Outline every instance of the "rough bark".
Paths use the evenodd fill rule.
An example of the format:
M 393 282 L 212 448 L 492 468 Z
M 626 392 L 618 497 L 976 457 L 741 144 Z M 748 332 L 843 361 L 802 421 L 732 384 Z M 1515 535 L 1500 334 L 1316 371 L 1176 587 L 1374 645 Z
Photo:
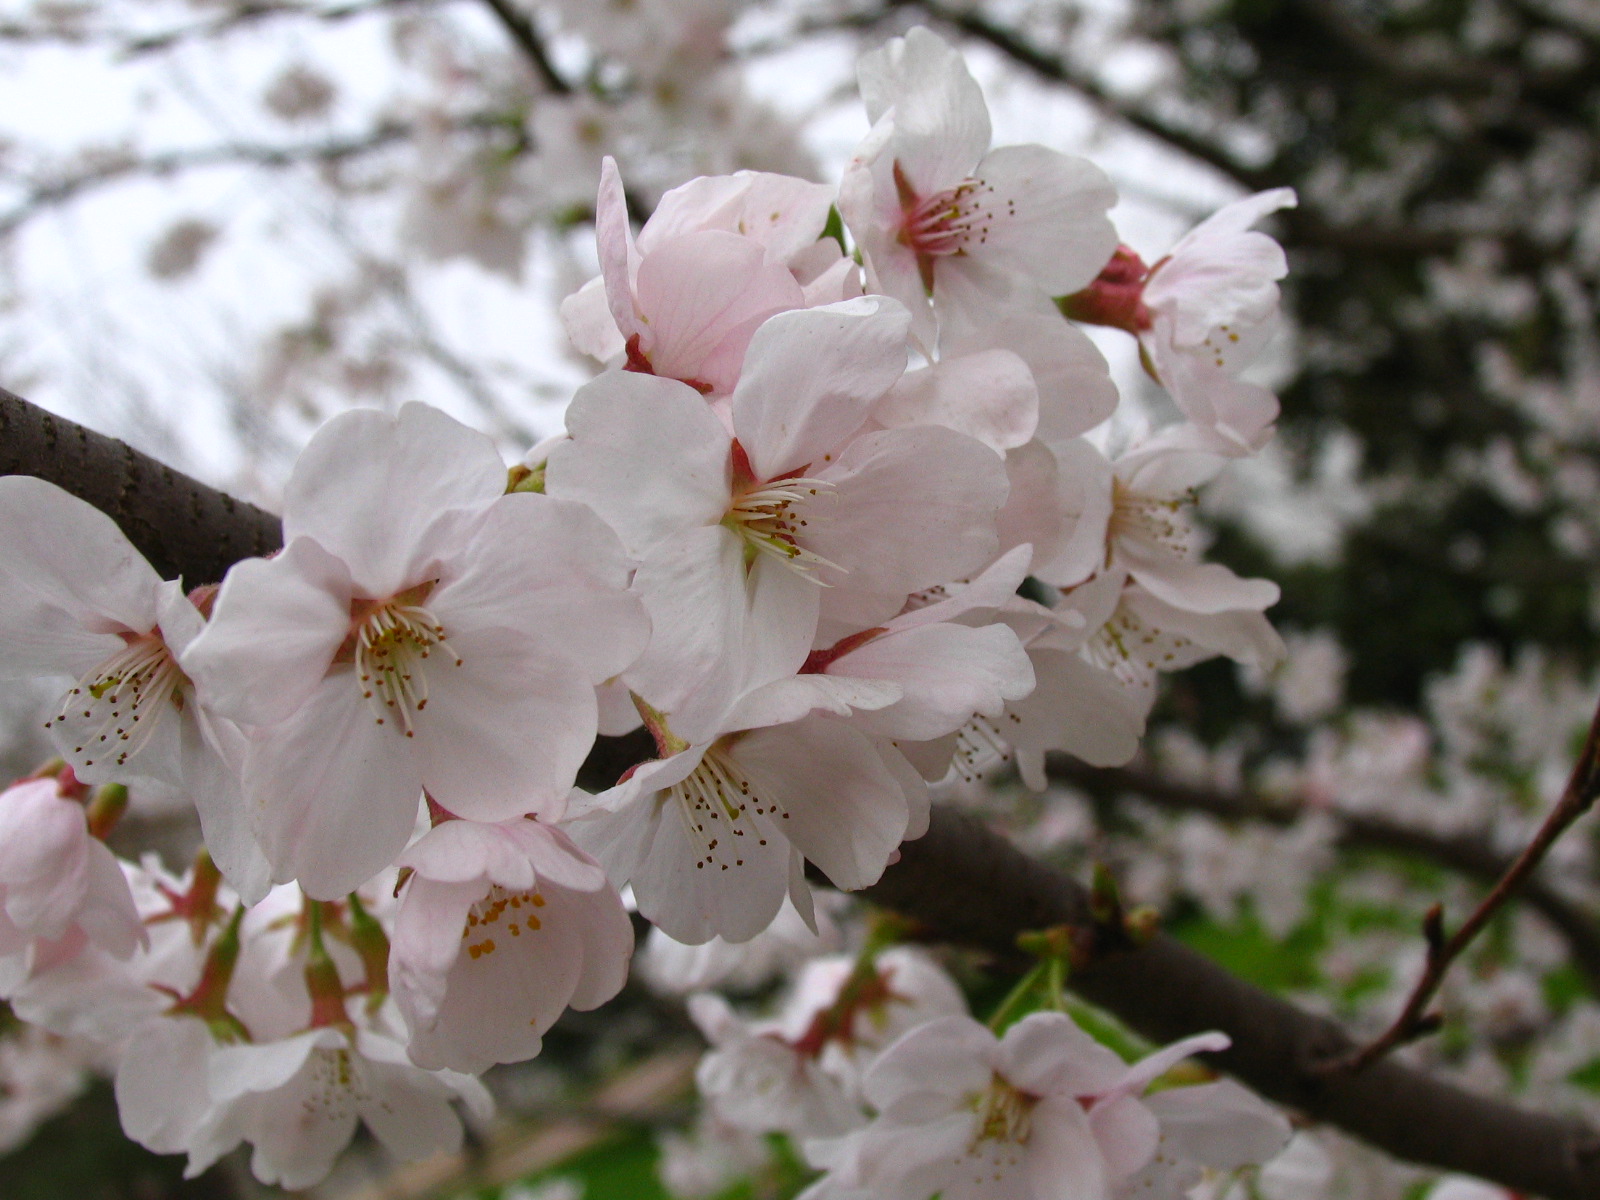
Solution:
M 164 578 L 182 578 L 189 587 L 218 582 L 231 564 L 245 557 L 267 554 L 282 545 L 281 524 L 278 517 L 207 486 L 121 443 L 47 412 L 0 387 L 0 475 L 29 475 L 48 480 L 111 516 Z

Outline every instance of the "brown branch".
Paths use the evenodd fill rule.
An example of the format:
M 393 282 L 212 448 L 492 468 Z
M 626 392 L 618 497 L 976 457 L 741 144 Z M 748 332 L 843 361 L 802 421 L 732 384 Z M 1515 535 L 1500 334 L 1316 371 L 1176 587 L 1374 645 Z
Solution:
M 551 93 L 562 95 L 571 94 L 574 89 L 555 68 L 549 57 L 543 40 L 530 16 L 516 7 L 508 0 L 483 0 Z
M 1234 1042 L 1215 1062 L 1268 1097 L 1332 1124 L 1402 1159 L 1476 1176 L 1552 1200 L 1591 1200 L 1600 1194 L 1600 1134 L 1585 1124 L 1471 1093 L 1390 1059 L 1361 1072 L 1327 1073 L 1326 1064 L 1350 1053 L 1354 1043 L 1338 1026 L 1254 987 L 1163 935 L 1140 948 L 1107 954 L 1074 975 L 1073 988 L 1156 1042 L 1210 1029 L 1222 1029 Z M 6 393 L 0 399 L 0 471 L 35 473 L 100 506 L 122 524 L 136 544 L 192 579 L 215 576 L 219 564 L 268 549 L 278 541 L 274 519 L 159 466 L 117 442 L 71 426 Z M 1027 856 L 1003 836 L 968 816 L 939 807 L 927 835 L 902 847 L 901 857 L 865 895 L 920 922 L 939 938 L 988 951 L 1008 970 L 1027 965 L 1015 944 L 1018 933 L 1061 925 L 1089 926 L 1094 921 L 1088 889 Z M 601 738 L 597 757 L 622 749 Z
M 1379 815 L 1314 809 L 1297 802 L 1276 802 L 1258 796 L 1169 780 L 1151 771 L 1135 768 L 1094 768 L 1061 754 L 1048 760 L 1049 777 L 1085 792 L 1100 801 L 1133 794 L 1162 809 L 1203 813 L 1228 823 L 1246 821 L 1286 827 L 1316 811 L 1336 824 L 1338 843 L 1343 847 L 1395 852 L 1421 858 L 1473 879 L 1493 884 L 1512 868 L 1513 860 L 1482 837 L 1470 834 L 1442 835 Z M 1565 938 L 1574 961 L 1596 995 L 1600 995 L 1600 920 L 1536 873 L 1524 879 L 1520 896 Z
M 1555 841 L 1600 799 L 1600 710 L 1598 706 L 1579 756 L 1560 799 L 1516 861 L 1452 936 L 1444 937 L 1441 908 L 1436 904 L 1425 919 L 1424 930 L 1429 945 L 1425 968 L 1399 1016 L 1385 1032 L 1364 1048 L 1336 1065 L 1354 1071 L 1364 1071 L 1394 1049 L 1437 1030 L 1441 1018 L 1426 1011 L 1450 967 L 1539 865 Z
M 0 388 L 0 474 L 33 475 L 55 484 L 111 516 L 164 578 L 182 577 L 191 586 L 220 580 L 228 567 L 241 558 L 269 553 L 282 544 L 279 518 L 178 473 L 122 443 L 55 416 Z

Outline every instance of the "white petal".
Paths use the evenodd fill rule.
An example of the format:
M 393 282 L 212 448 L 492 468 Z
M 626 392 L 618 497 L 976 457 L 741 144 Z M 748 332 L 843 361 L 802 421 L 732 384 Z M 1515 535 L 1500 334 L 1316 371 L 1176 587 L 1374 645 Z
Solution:
M 202 704 L 220 715 L 249 724 L 271 725 L 292 715 L 320 686 L 335 654 L 349 633 L 352 586 L 345 564 L 310 539 L 296 539 L 274 559 L 247 559 L 231 568 L 218 595 L 211 620 L 183 655 L 179 663 L 195 683 Z
M 801 306 L 804 298 L 800 286 L 782 264 L 768 261 L 764 249 L 755 241 L 719 231 L 700 231 L 669 240 L 642 259 L 636 283 L 637 300 L 644 317 L 643 348 L 654 372 L 723 394 L 733 391 L 750 338 L 763 321 L 775 314 Z
M 122 648 L 121 632 L 146 633 L 156 625 L 160 577 L 109 517 L 53 485 L 29 476 L 0 477 L 0 676 L 79 675 Z
M 329 677 L 293 717 L 262 732 L 246 756 L 245 792 L 255 812 L 259 842 L 279 881 L 297 880 L 316 899 L 340 899 L 390 864 L 409 840 L 420 800 L 421 780 L 413 751 L 395 724 L 378 725 L 372 711 L 362 699 L 352 671 L 342 671 Z
M 336 416 L 318 430 L 297 461 L 284 495 L 284 541 L 307 535 L 346 564 L 359 591 L 378 600 L 421 581 L 419 573 L 442 548 L 427 537 L 429 527 L 444 513 L 454 509 L 481 510 L 505 492 L 506 469 L 491 439 L 428 405 L 409 403 L 394 417 L 372 410 L 354 410 Z
M 611 372 L 580 388 L 566 412 L 570 440 L 554 448 L 547 463 L 547 494 L 588 504 L 615 531 L 630 554 L 641 559 L 665 540 L 686 530 L 719 522 L 729 507 L 731 491 L 730 436 L 701 396 L 680 382 L 632 372 Z
M 983 96 L 959 52 L 924 27 L 918 26 L 860 59 L 858 77 L 869 120 L 875 123 L 892 109 L 895 132 L 892 148 L 910 182 L 921 196 L 952 187 L 968 175 L 990 144 L 991 126 Z
M 952 357 L 906 375 L 873 409 L 874 419 L 888 427 L 929 424 L 946 426 L 972 437 L 1000 452 L 1023 445 L 1033 436 L 1039 419 L 1039 392 L 1027 363 L 1008 349 L 990 349 Z
M 1091 283 L 1117 247 L 1117 235 L 1105 213 L 1116 201 L 1116 190 L 1104 172 L 1086 159 L 1065 155 L 1040 145 L 1002 146 L 986 155 L 973 174 L 989 191 L 984 202 L 988 214 L 982 246 L 968 245 L 969 254 L 1033 280 L 1047 295 L 1056 296 L 1077 291 Z
M 450 638 L 450 646 L 460 658 L 460 667 L 447 655 L 432 655 L 427 664 L 428 707 L 416 715 L 414 744 L 422 783 L 441 805 L 457 815 L 481 821 L 505 820 L 563 800 L 594 740 L 597 717 L 593 688 L 587 674 L 546 644 L 498 630 L 481 630 Z
M 734 430 L 749 457 L 757 478 L 764 481 L 807 467 L 815 470 L 825 453 L 834 450 L 862 424 L 875 401 L 899 379 L 906 366 L 905 341 L 910 318 L 904 307 L 885 297 L 864 297 L 829 306 L 780 314 L 769 319 L 752 337 L 732 403 Z
M 800 852 L 842 890 L 855 890 L 875 882 L 905 835 L 908 819 L 905 794 L 868 739 L 836 718 L 811 717 L 787 725 L 754 731 L 734 744 L 727 753 L 748 775 L 755 792 L 777 802 L 786 815 L 777 824 Z
M 1008 490 L 1003 461 L 981 443 L 950 430 L 930 426 L 873 432 L 859 437 L 819 476 L 835 484 L 837 501 L 827 519 L 814 522 L 807 543 L 818 554 L 845 569 L 844 577 L 824 568 L 823 576 L 842 590 L 905 594 L 968 576 L 994 559 L 999 546 L 993 525 Z
M 587 672 L 592 685 L 620 674 L 647 646 L 650 624 L 637 597 L 626 592 L 632 567 L 611 529 L 586 505 L 532 493 L 503 496 L 471 527 L 471 541 L 451 565 L 456 573 L 429 597 L 427 603 L 453 641 L 461 633 L 490 628 L 514 630 L 559 644 L 564 657 Z
M 559 313 L 570 341 L 577 350 L 605 364 L 622 354 L 625 347 L 624 338 L 618 330 L 607 300 L 604 276 L 596 276 L 577 291 L 566 297 L 559 306 Z
M 1002 624 L 976 628 L 950 623 L 937 623 L 873 639 L 857 650 L 841 657 L 828 667 L 829 674 L 899 683 L 905 698 L 888 707 L 861 715 L 854 724 L 881 737 L 925 741 L 956 731 L 976 713 L 998 718 L 1007 700 L 1020 700 L 1034 688 L 1034 673 L 1016 633 Z
M 1288 1141 L 1292 1130 L 1285 1117 L 1230 1079 L 1209 1084 L 1168 1089 L 1151 1096 L 1144 1102 L 1160 1121 L 1163 1140 L 1177 1153 L 1202 1165 L 1227 1172 L 1274 1157 Z

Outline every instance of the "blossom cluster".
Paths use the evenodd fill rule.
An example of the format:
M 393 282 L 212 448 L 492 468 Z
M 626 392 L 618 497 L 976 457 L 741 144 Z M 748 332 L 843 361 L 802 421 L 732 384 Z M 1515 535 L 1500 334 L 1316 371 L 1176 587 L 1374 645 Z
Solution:
M 1229 204 L 1150 266 L 1117 239 L 1111 182 L 1092 164 L 1037 145 L 994 147 L 982 93 L 953 49 L 921 28 L 865 57 L 859 75 L 871 128 L 837 187 L 759 172 L 696 179 L 669 193 L 636 233 L 616 165 L 604 163 L 595 214 L 600 274 L 562 305 L 572 343 L 603 366 L 570 402 L 565 431 L 508 469 L 490 438 L 427 406 L 345 412 L 315 433 L 283 494 L 284 549 L 193 589 L 160 578 L 107 517 L 40 480 L 0 479 L 0 670 L 68 680 L 46 724 L 61 760 L 0 796 L 0 992 L 23 1019 L 109 1048 L 127 1132 L 199 1170 L 245 1141 L 260 1179 L 300 1188 L 324 1174 L 360 1119 L 396 1152 L 422 1154 L 460 1140 L 454 1101 L 482 1110 L 481 1071 L 532 1057 L 562 1010 L 602 1005 L 623 987 L 634 941 L 622 889 L 645 919 L 679 944 L 748 943 L 787 912 L 818 927 L 809 867 L 843 891 L 868 888 L 929 821 L 930 790 L 1010 761 L 1037 788 L 1051 751 L 1116 765 L 1136 751 L 1159 674 L 1221 654 L 1265 670 L 1283 650 L 1265 615 L 1278 589 L 1203 560 L 1195 490 L 1270 438 L 1277 400 L 1241 375 L 1271 336 L 1284 255 L 1253 222 L 1294 199 L 1280 190 Z M 1216 1036 L 1184 1043 L 1131 1070 L 1059 1014 L 1029 1017 L 996 1042 L 945 982 L 877 1031 L 881 1057 L 786 1108 L 819 1140 L 817 1197 L 1026 1194 L 1018 1177 L 1067 1170 L 1089 1194 L 1181 1194 L 1152 1163 L 1231 1168 L 1277 1150 L 1276 1123 L 1218 1083 L 1238 1138 L 1211 1149 L 1212 1103 L 1195 1087 L 1142 1100 L 1145 1085 Z M 208 849 L 186 877 L 116 859 L 102 842 L 128 795 L 192 802 Z M 1126 331 L 1182 416 L 1161 428 L 1134 432 L 1084 321 Z M 716 1046 L 702 1076 L 747 1079 L 757 1058 L 807 1041 L 751 1035 L 708 999 L 694 1011 Z M 645 728 L 657 754 L 597 793 L 575 786 L 595 739 Z M 961 1171 L 991 1172 L 997 1188 L 944 1177 L 951 1152 Z

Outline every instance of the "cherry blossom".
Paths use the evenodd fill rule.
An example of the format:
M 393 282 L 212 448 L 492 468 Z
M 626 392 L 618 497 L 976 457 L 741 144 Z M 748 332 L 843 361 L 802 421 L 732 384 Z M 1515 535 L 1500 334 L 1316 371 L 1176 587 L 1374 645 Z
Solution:
M 899 842 L 926 829 L 928 799 L 920 776 L 894 747 L 855 729 L 843 718 L 860 709 L 885 706 L 901 696 L 898 686 L 810 675 L 777 679 L 749 691 L 713 718 L 691 727 L 668 726 L 659 713 L 650 719 L 662 757 L 638 765 L 616 786 L 586 801 L 569 827 L 575 841 L 601 861 L 615 884 L 631 883 L 641 913 L 677 941 L 696 945 L 718 936 L 732 942 L 747 941 L 770 926 L 787 895 L 808 920 L 812 902 L 802 865 L 811 860 L 840 889 L 859 889 L 876 880 Z
M 1005 498 L 1004 464 L 979 442 L 942 427 L 864 430 L 872 406 L 900 377 L 906 364 L 904 309 L 880 296 L 776 316 L 757 330 L 728 408 L 732 433 L 695 392 L 673 381 L 632 374 L 604 375 L 581 390 L 567 413 L 570 440 L 553 448 L 545 471 L 549 494 L 587 503 L 608 522 L 640 564 L 634 583 L 654 624 L 651 646 L 625 678 L 655 708 L 696 722 L 719 713 L 741 689 L 800 667 L 820 618 L 877 620 L 897 613 L 909 592 L 964 576 L 994 554 L 993 516 Z
M 804 253 L 819 242 L 832 198 L 828 188 L 788 177 L 746 172 L 736 176 L 696 180 L 668 194 L 635 239 L 629 227 L 627 203 L 614 159 L 604 160 L 595 223 L 603 274 L 562 304 L 562 315 L 575 346 L 605 362 L 625 353 L 627 368 L 679 380 L 703 392 L 726 394 L 734 389 L 750 338 L 760 324 L 775 313 L 806 306 L 811 299 L 788 265 L 795 258 L 809 275 L 816 255 Z M 823 268 L 812 281 L 814 298 L 844 299 L 849 263 L 830 239 L 835 269 Z
M 271 560 L 249 560 L 231 570 L 218 596 L 213 619 L 184 659 L 209 707 L 253 727 L 244 772 L 262 846 L 279 880 L 298 878 L 311 895 L 328 899 L 348 892 L 393 860 L 409 837 L 424 787 L 449 809 L 475 819 L 502 820 L 560 802 L 596 733 L 595 686 L 625 668 L 643 646 L 648 625 L 626 591 L 627 563 L 608 528 L 582 506 L 528 493 L 504 495 L 506 470 L 487 438 L 422 405 L 407 405 L 395 419 L 372 411 L 352 411 L 324 426 L 299 459 L 285 495 L 286 550 Z
M 84 804 L 60 794 L 56 778 L 20 782 L 0 794 L 0 961 L 16 956 L 10 970 L 0 968 L 0 990 L 6 990 L 6 976 L 40 971 L 74 957 L 90 943 L 117 958 L 126 959 L 148 941 L 122 870 L 107 847 L 89 833 Z
M 1001 1039 L 969 1017 L 946 1017 L 921 1025 L 890 1047 L 867 1072 L 863 1086 L 878 1115 L 870 1126 L 847 1137 L 808 1144 L 807 1153 L 831 1172 L 806 1195 L 819 1200 L 859 1189 L 897 1200 L 922 1200 L 934 1193 L 950 1198 L 1009 1197 L 1031 1200 L 1048 1195 L 1116 1196 L 1151 1195 L 1176 1200 L 1199 1179 L 1199 1166 L 1234 1167 L 1270 1157 L 1289 1139 L 1288 1122 L 1233 1084 L 1170 1089 L 1145 1098 L 1145 1088 L 1192 1053 L 1225 1048 L 1229 1040 L 1218 1033 L 1188 1038 L 1129 1066 L 1060 1013 L 1035 1013 L 1012 1026 Z
M 204 627 L 204 619 L 178 582 L 164 582 L 109 517 L 51 484 L 26 476 L 5 476 L 0 485 L 0 677 L 73 677 L 45 726 L 62 755 L 83 782 L 128 782 L 139 793 L 175 795 L 197 806 L 207 842 L 228 877 L 252 900 L 267 888 L 267 866 L 253 839 L 237 780 L 244 740 L 235 726 L 202 711 L 180 659 Z
M 1238 457 L 1258 451 L 1270 437 L 1279 406 L 1270 391 L 1239 376 L 1260 355 L 1275 330 L 1279 297 L 1277 283 L 1288 271 L 1283 249 L 1269 236 L 1249 228 L 1264 216 L 1297 203 L 1293 190 L 1279 187 L 1228 203 L 1182 238 L 1165 257 L 1147 269 L 1136 253 L 1122 246 L 1091 288 L 1063 300 L 1063 311 L 1079 319 L 1114 325 L 1138 336 L 1149 372 L 1166 388 L 1191 422 L 1194 445 Z
M 983 97 L 958 53 L 926 28 L 918 27 L 862 58 L 858 73 L 872 131 L 857 151 L 841 185 L 840 210 L 865 255 L 868 289 L 898 298 L 913 314 L 912 333 L 926 349 L 936 346 L 938 324 L 954 318 L 981 324 L 1002 324 L 1010 312 L 994 313 L 1000 299 L 1005 310 L 1048 311 L 1048 298 L 1078 290 L 1095 277 L 1117 243 L 1105 213 L 1116 197 L 1104 173 L 1089 163 L 1033 144 L 989 149 L 991 125 Z
M 409 870 L 395 918 L 389 980 L 410 1032 L 409 1057 L 420 1066 L 479 1073 L 497 1062 L 522 1061 L 539 1053 L 542 1035 L 567 1006 L 590 1010 L 614 996 L 626 978 L 634 938 L 625 908 L 599 867 L 558 830 L 536 821 L 520 819 L 493 825 L 447 819 L 406 850 L 398 862 Z

